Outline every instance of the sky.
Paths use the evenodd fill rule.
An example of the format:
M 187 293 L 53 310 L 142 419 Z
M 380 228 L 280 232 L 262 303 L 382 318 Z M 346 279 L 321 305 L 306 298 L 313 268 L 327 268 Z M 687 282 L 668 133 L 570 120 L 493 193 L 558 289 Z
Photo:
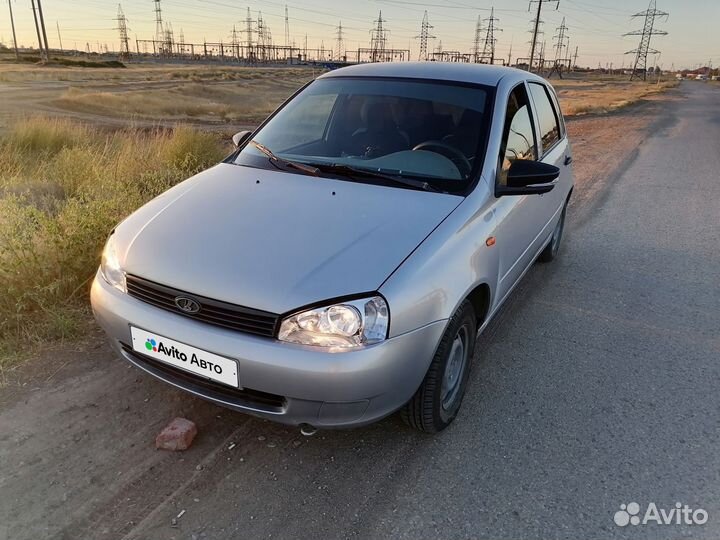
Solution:
M 477 18 L 489 18 L 491 6 L 495 8 L 496 25 L 504 31 L 497 33 L 496 54 L 506 59 L 512 46 L 512 57 L 528 57 L 531 23 L 537 4 L 533 4 L 531 13 L 528 0 L 429 0 L 252 0 L 161 0 L 163 20 L 172 24 L 176 37 L 182 29 L 186 42 L 230 42 L 233 25 L 243 30 L 248 6 L 255 20 L 260 12 L 276 43 L 283 46 L 285 31 L 284 12 L 287 5 L 291 40 L 300 47 L 307 36 L 309 48 L 334 48 L 338 24 L 342 24 L 346 50 L 350 51 L 370 45 L 370 32 L 380 11 L 389 35 L 388 48 L 410 49 L 412 59 L 417 59 L 419 49 L 418 36 L 423 15 L 426 10 L 435 39 L 430 40 L 428 48 L 436 48 L 442 41 L 442 50 L 472 51 Z M 554 1 L 543 5 L 542 17 L 547 58 L 557 30 L 564 17 L 572 53 L 578 47 L 578 65 L 595 67 L 612 63 L 615 68 L 629 65 L 632 56 L 623 54 L 637 46 L 639 38 L 622 34 L 642 28 L 643 19 L 630 17 L 648 8 L 648 0 L 560 0 L 556 10 Z M 657 8 L 669 13 L 669 18 L 656 22 L 656 28 L 667 31 L 668 36 L 654 36 L 650 46 L 662 52 L 657 58 L 647 60 L 665 68 L 692 68 L 710 63 L 720 65 L 720 0 L 657 0 Z M 117 2 L 97 0 L 42 0 L 50 48 L 59 47 L 58 24 L 64 48 L 85 49 L 88 42 L 93 50 L 105 43 L 112 51 L 120 48 L 117 28 Z M 122 0 L 121 5 L 127 20 L 132 51 L 135 39 L 153 39 L 155 31 L 154 0 Z M 29 0 L 8 0 L 12 3 L 19 46 L 38 46 Z M 12 38 L 7 0 L 0 0 L 0 41 L 11 46 Z

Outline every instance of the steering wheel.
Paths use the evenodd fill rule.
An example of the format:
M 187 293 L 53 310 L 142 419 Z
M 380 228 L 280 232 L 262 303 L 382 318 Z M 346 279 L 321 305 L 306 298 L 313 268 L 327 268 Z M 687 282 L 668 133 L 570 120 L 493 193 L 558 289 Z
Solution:
M 462 178 L 468 178 L 472 170 L 472 166 L 468 158 L 458 149 L 451 145 L 441 141 L 435 140 L 430 140 L 419 143 L 411 149 L 414 151 L 419 150 L 424 150 L 437 153 L 449 159 L 455 164 L 459 171 Z

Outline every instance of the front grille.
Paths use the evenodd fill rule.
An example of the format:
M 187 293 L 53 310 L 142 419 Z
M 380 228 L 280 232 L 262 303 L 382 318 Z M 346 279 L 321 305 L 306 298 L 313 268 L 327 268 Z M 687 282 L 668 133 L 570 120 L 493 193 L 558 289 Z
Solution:
M 177 385 L 187 390 L 215 399 L 242 407 L 265 410 L 269 412 L 280 413 L 284 411 L 285 403 L 285 398 L 282 396 L 246 388 L 240 389 L 221 384 L 184 371 L 149 357 L 136 352 L 128 345 L 121 343 L 122 351 L 131 361 L 157 377 Z
M 270 337 L 274 336 L 279 317 L 277 314 L 244 307 L 192 294 L 128 274 L 126 278 L 128 295 L 165 310 L 216 326 L 253 334 Z M 200 310 L 195 313 L 188 313 L 179 309 L 175 302 L 175 297 L 189 297 L 200 303 Z

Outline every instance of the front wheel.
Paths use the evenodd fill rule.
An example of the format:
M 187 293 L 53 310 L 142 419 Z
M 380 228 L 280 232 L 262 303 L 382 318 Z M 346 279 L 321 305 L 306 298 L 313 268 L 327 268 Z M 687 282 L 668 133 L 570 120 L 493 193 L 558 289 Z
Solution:
M 538 260 L 542 262 L 550 262 L 555 259 L 558 253 L 563 234 L 566 215 L 567 205 L 567 201 L 562 210 L 561 215 L 556 226 L 551 239 L 549 243 L 539 255 Z
M 424 432 L 435 433 L 444 429 L 453 421 L 459 410 L 466 387 L 471 359 L 474 351 L 476 332 L 476 317 L 471 303 L 465 300 L 451 319 L 437 349 L 435 356 L 421 385 L 414 395 L 401 411 L 401 418 L 410 426 Z

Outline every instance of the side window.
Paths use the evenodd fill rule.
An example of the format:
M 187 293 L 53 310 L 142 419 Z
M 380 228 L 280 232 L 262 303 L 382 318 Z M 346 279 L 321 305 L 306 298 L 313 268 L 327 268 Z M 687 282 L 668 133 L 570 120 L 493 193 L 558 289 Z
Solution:
M 537 160 L 536 141 L 531 116 L 528 98 L 524 85 L 519 85 L 512 92 L 509 97 L 506 112 L 503 136 L 503 142 L 500 153 L 497 180 L 499 184 L 506 185 L 508 171 L 513 162 L 517 159 Z
M 548 92 L 551 98 L 552 104 L 555 112 L 559 121 L 560 131 L 560 137 L 561 139 L 565 136 L 566 130 L 565 122 L 556 92 L 552 89 L 548 89 Z
M 546 87 L 542 84 L 538 83 L 529 83 L 530 92 L 534 102 L 537 113 L 543 151 L 556 143 L 560 138 L 560 132 L 559 123 L 556 111 L 551 103 Z
M 334 105 L 337 98 L 337 94 L 318 94 L 309 96 L 298 106 L 293 107 L 293 102 L 288 107 L 285 125 L 291 127 L 281 135 L 276 136 L 276 142 L 277 150 L 286 150 L 295 146 L 313 142 L 322 138 L 324 134 Z

